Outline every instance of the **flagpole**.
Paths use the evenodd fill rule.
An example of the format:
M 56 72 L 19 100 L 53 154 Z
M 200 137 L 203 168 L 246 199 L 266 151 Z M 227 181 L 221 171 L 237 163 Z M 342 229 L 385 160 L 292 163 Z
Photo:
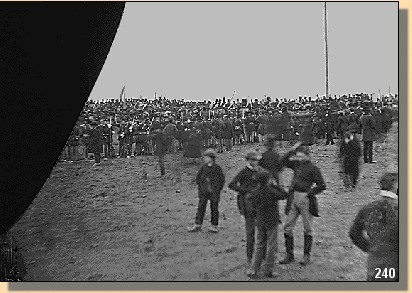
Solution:
M 328 100 L 329 96 L 329 91 L 328 68 L 328 48 L 327 35 L 328 31 L 327 26 L 327 11 L 326 2 L 324 2 L 324 17 L 325 25 L 324 23 L 325 29 L 325 49 L 326 67 L 326 97 Z

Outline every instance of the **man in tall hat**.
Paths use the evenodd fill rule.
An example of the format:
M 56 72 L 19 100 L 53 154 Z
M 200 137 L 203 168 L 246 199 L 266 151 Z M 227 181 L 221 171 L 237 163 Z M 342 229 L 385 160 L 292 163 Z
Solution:
M 376 124 L 375 120 L 370 113 L 370 108 L 365 106 L 364 110 L 364 114 L 363 114 L 360 119 L 360 123 L 362 134 L 362 140 L 364 144 L 363 150 L 364 152 L 364 163 L 375 163 L 375 161 L 373 161 L 373 142 L 375 139 L 376 128 Z

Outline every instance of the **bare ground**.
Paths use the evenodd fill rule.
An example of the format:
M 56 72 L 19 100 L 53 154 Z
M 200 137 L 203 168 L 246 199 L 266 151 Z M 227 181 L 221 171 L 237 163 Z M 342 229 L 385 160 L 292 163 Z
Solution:
M 204 232 L 192 234 L 186 232 L 186 228 L 193 223 L 197 204 L 197 187 L 192 181 L 199 167 L 190 160 L 182 159 L 180 154 L 166 156 L 167 176 L 161 179 L 159 167 L 153 157 L 141 157 L 118 159 L 104 162 L 98 167 L 92 167 L 92 162 L 58 163 L 40 193 L 21 219 L 10 232 L 22 247 L 27 269 L 26 281 L 138 281 L 177 280 L 247 281 L 245 259 L 244 222 L 237 210 L 235 194 L 225 187 L 220 205 L 220 234 L 206 233 L 210 218 L 209 206 L 206 215 Z M 375 160 L 379 163 L 363 165 L 358 190 L 346 193 L 338 173 L 337 145 L 325 147 L 323 143 L 311 147 L 313 160 L 321 169 L 328 188 L 318 197 L 321 217 L 314 220 L 313 263 L 303 269 L 297 262 L 286 266 L 276 265 L 280 276 L 272 281 L 361 281 L 366 279 L 365 265 L 366 255 L 353 245 L 348 236 L 348 230 L 359 208 L 376 198 L 378 193 L 378 179 L 389 160 L 397 160 L 398 148 L 398 131 L 395 123 L 386 141 L 375 143 Z M 228 153 L 219 154 L 218 162 L 224 170 L 228 183 L 244 165 L 243 155 L 250 146 L 241 146 Z M 295 245 L 297 259 L 301 258 L 303 246 L 303 230 L 301 220 L 297 223 Z M 279 257 L 284 256 L 283 232 L 279 228 Z M 290 182 L 292 172 L 288 170 L 283 173 L 284 183 Z M 142 168 L 147 170 L 148 180 L 142 179 Z M 280 153 L 285 153 L 287 146 L 279 146 Z M 183 177 L 182 183 L 177 180 L 180 171 Z M 283 213 L 283 201 L 280 209 Z

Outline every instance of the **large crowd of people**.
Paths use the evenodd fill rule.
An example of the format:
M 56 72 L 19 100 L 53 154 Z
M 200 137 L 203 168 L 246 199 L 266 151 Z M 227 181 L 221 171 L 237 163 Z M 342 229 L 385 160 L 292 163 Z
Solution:
M 209 101 L 197 102 L 178 100 L 170 100 L 163 97 L 152 100 L 143 98 L 137 99 L 116 99 L 101 101 L 88 101 L 81 113 L 60 159 L 70 161 L 75 161 L 88 158 L 90 153 L 97 154 L 96 163 L 100 163 L 100 153 L 106 158 L 125 157 L 144 155 L 155 155 L 156 136 L 162 131 L 168 138 L 167 154 L 182 150 L 186 157 L 200 158 L 200 149 L 212 147 L 217 149 L 219 153 L 232 150 L 233 145 L 249 144 L 263 141 L 268 134 L 273 135 L 279 141 L 301 141 L 308 146 L 326 139 L 326 144 L 334 144 L 334 139 L 343 137 L 345 131 L 352 129 L 359 134 L 361 130 L 361 118 L 366 112 L 371 114 L 376 123 L 375 127 L 378 134 L 387 132 L 392 122 L 397 117 L 397 95 L 385 95 L 373 101 L 370 94 L 355 94 L 328 98 L 317 96 L 314 100 L 310 97 L 300 97 L 294 100 L 278 99 L 272 100 L 268 96 L 263 100 L 235 100 L 217 99 L 213 102 Z
M 202 158 L 204 163 L 199 170 L 196 177 L 199 199 L 194 225 L 188 228 L 188 232 L 201 232 L 208 201 L 210 202 L 211 224 L 209 232 L 219 233 L 219 208 L 220 196 L 226 181 L 224 172 L 216 162 L 217 154 L 232 150 L 233 145 L 251 144 L 264 142 L 265 152 L 261 153 L 252 147 L 245 155 L 246 165 L 229 183 L 228 187 L 237 193 L 237 204 L 240 214 L 244 217 L 246 240 L 247 276 L 255 279 L 261 270 L 265 277 L 272 278 L 278 276 L 275 262 L 278 252 L 277 236 L 281 217 L 278 204 L 279 200 L 287 200 L 284 211 L 286 218 L 283 228 L 286 255 L 278 264 L 286 265 L 295 261 L 294 246 L 294 230 L 298 217 L 302 217 L 304 238 L 302 266 L 310 265 L 313 240 L 314 217 L 319 217 L 318 205 L 316 196 L 327 188 L 321 171 L 311 160 L 309 146 L 317 143 L 334 144 L 336 139 L 340 140 L 338 155 L 341 159 L 341 172 L 346 190 L 354 190 L 358 182 L 359 172 L 359 162 L 362 155 L 362 139 L 364 164 L 373 163 L 373 142 L 388 132 L 397 118 L 398 96 L 384 96 L 375 101 L 368 94 L 358 94 L 330 98 L 318 97 L 314 100 L 307 97 L 292 100 L 266 99 L 262 101 L 228 101 L 224 99 L 213 102 L 186 102 L 161 98 L 150 101 L 146 99 L 115 100 L 95 102 L 87 102 L 77 122 L 63 155 L 78 161 L 80 152 L 84 152 L 84 159 L 90 153 L 94 154 L 95 165 L 99 165 L 101 154 L 107 158 L 152 155 L 158 157 L 161 175 L 165 175 L 164 156 L 182 150 L 185 157 Z M 398 280 L 397 200 L 398 196 L 397 171 L 393 165 L 384 174 L 381 180 L 381 198 L 361 209 L 349 232 L 349 236 L 357 247 L 368 253 L 367 281 L 391 281 Z M 293 178 L 287 190 L 279 178 L 284 167 L 293 170 Z M 280 156 L 275 148 L 276 141 L 287 141 L 294 145 L 285 155 Z M 376 274 L 377 268 L 390 277 L 382 278 Z M 388 217 L 386 222 L 379 221 L 384 213 Z M 387 265 L 392 266 L 389 273 L 384 271 Z

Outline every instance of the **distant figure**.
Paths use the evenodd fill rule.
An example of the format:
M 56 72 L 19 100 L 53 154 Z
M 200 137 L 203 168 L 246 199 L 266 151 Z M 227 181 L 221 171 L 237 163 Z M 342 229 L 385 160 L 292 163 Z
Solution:
M 202 155 L 202 147 L 203 149 L 202 141 L 202 137 L 200 131 L 196 131 L 193 127 L 188 137 L 188 140 L 186 148 L 183 155 L 184 157 L 196 159 L 201 157 Z
M 219 215 L 219 211 L 218 207 L 220 199 L 220 195 L 225 183 L 225 178 L 222 170 L 220 166 L 216 164 L 216 153 L 211 149 L 209 149 L 204 152 L 203 157 L 204 164 L 200 169 L 196 177 L 196 181 L 198 188 L 199 200 L 195 223 L 194 227 L 188 229 L 189 232 L 195 232 L 200 231 L 203 223 L 203 220 L 207 206 L 208 201 L 210 201 L 211 217 L 211 224 L 213 225 L 209 228 L 209 232 L 218 233 Z
M 171 141 L 170 147 L 169 150 L 172 154 L 176 152 L 178 147 L 178 130 L 176 124 L 175 124 L 173 119 L 169 119 L 169 122 L 165 127 L 163 131 L 165 135 L 167 135 Z
M 370 113 L 370 109 L 365 107 L 364 111 L 364 115 L 361 117 L 360 121 L 362 133 L 362 138 L 364 145 L 363 151 L 364 155 L 364 163 L 376 163 L 373 159 L 373 141 L 375 140 L 376 124 L 375 120 L 374 119 Z
M 94 157 L 95 161 L 94 166 L 96 166 L 100 165 L 101 158 L 101 154 L 103 150 L 102 137 L 102 133 L 100 128 L 97 122 L 91 122 L 92 128 L 90 136 L 89 145 L 88 151 L 94 154 Z
M 344 138 L 341 143 L 339 156 L 342 160 L 342 166 L 344 177 L 344 184 L 346 189 L 352 188 L 356 187 L 359 175 L 359 160 L 361 156 L 361 148 L 360 143 L 356 137 L 355 133 L 347 131 L 344 136 Z
M 170 147 L 172 140 L 172 138 L 166 134 L 163 133 L 160 129 L 156 129 L 155 131 L 155 135 L 154 139 L 155 143 L 155 155 L 158 156 L 159 165 L 161 173 L 161 176 L 165 175 L 165 173 L 164 158 L 168 151 Z
M 398 210 L 398 171 L 393 166 L 380 178 L 380 198 L 365 206 L 361 209 L 356 217 L 350 230 L 349 235 L 354 244 L 363 251 L 368 253 L 367 266 L 367 281 L 399 281 L 398 269 L 399 249 Z

